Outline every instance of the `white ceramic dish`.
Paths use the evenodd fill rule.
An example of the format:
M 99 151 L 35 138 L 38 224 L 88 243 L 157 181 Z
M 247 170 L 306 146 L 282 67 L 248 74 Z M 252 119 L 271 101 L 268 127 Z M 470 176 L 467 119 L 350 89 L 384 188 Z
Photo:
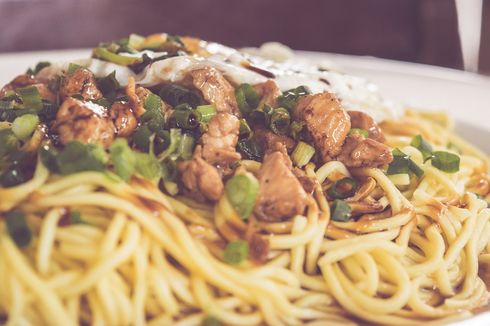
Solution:
M 333 62 L 347 73 L 367 78 L 379 86 L 381 92 L 384 97 L 413 107 L 430 110 L 446 110 L 455 118 L 457 131 L 465 138 L 483 149 L 486 153 L 490 153 L 490 78 L 450 69 L 411 63 L 400 62 L 375 58 L 313 52 L 297 51 L 299 56 L 313 60 L 327 60 Z M 90 54 L 90 50 L 75 50 L 51 51 L 20 53 L 0 54 L 0 85 L 4 85 L 14 77 L 39 61 L 67 61 L 86 57 Z M 463 326 L 490 325 L 490 312 L 477 315 L 470 319 L 451 324 Z

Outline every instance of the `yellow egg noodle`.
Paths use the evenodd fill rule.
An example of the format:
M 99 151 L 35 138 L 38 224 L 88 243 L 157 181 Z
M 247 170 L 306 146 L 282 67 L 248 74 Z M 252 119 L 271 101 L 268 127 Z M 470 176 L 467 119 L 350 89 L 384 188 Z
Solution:
M 0 183 L 7 188 L 0 188 L 0 323 L 10 325 L 291 325 L 420 324 L 440 324 L 470 316 L 488 303 L 490 245 L 488 156 L 454 134 L 452 121 L 446 114 L 408 110 L 402 118 L 394 118 L 388 105 L 368 82 L 326 68 L 249 56 L 221 45 L 163 33 L 144 37 L 135 35 L 94 48 L 91 59 L 57 64 L 42 62 L 0 89 Z
M 0 314 L 7 325 L 200 325 L 204 318 L 211 315 L 225 325 L 353 325 L 363 321 L 388 325 L 409 325 L 423 322 L 441 322 L 468 317 L 473 309 L 486 304 L 489 294 L 479 273 L 490 261 L 490 212 L 485 201 L 475 196 L 487 171 L 486 155 L 468 145 L 454 135 L 449 126 L 426 114 L 408 111 L 403 118 L 383 122 L 381 126 L 391 147 L 398 147 L 425 171 L 419 183 L 399 188 L 382 170 L 371 168 L 348 169 L 338 160 L 316 167 L 311 162 L 305 169 L 307 175 L 316 178 L 315 199 L 309 202 L 306 216 L 296 216 L 288 222 L 258 224 L 269 234 L 271 252 L 265 265 L 255 265 L 249 262 L 236 266 L 228 265 L 217 257 L 223 253 L 209 241 L 230 230 L 244 230 L 246 226 L 223 196 L 214 207 L 178 197 L 167 196 L 151 183 L 133 177 L 129 184 L 111 177 L 109 173 L 83 172 L 61 177 L 51 175 L 39 160 L 34 176 L 30 181 L 14 187 L 0 189 L 0 213 L 16 207 L 25 212 L 33 233 L 32 245 L 24 249 L 17 247 L 7 233 L 4 220 L 0 218 Z M 345 222 L 333 221 L 321 186 L 335 175 L 366 177 L 373 185 L 361 196 L 373 198 L 390 209 L 390 216 L 376 216 Z M 458 173 L 445 173 L 424 162 L 419 151 L 409 145 L 412 137 L 421 133 L 436 148 L 446 148 L 451 141 L 461 150 L 461 167 Z M 66 208 L 80 211 L 86 223 L 63 226 L 59 224 Z M 260 167 L 258 162 L 242 161 L 242 169 L 255 174 Z

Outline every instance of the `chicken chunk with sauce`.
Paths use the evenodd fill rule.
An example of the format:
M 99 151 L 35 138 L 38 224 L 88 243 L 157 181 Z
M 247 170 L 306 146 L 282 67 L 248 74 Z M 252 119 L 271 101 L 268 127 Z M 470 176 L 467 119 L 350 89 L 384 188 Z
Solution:
M 351 134 L 346 138 L 345 143 L 341 150 L 341 152 L 337 159 L 344 163 L 348 167 L 380 167 L 391 162 L 393 158 L 391 150 L 388 146 L 384 144 L 369 138 L 365 138 L 358 134 Z
M 259 171 L 258 176 L 260 186 L 258 195 L 254 210 L 254 213 L 257 219 L 268 222 L 276 222 L 285 220 L 299 214 L 303 214 L 306 208 L 308 196 L 297 178 L 292 171 L 292 163 L 283 146 L 278 146 L 277 150 L 266 155 Z
M 115 127 L 110 117 L 105 108 L 92 102 L 85 102 L 72 98 L 67 98 L 62 104 L 57 112 L 56 119 L 52 127 L 53 130 L 58 133 L 60 142 L 65 145 L 74 140 L 77 140 L 83 143 L 99 143 L 107 148 L 112 142 L 115 136 Z
M 102 98 L 103 96 L 101 92 L 97 87 L 95 78 L 93 73 L 89 70 L 85 68 L 79 68 L 72 73 L 65 75 L 62 81 L 60 88 L 60 96 L 64 99 L 71 96 L 80 95 L 85 100 L 96 100 Z
M 36 87 L 42 99 L 48 101 L 52 103 L 56 102 L 57 97 L 48 87 L 47 83 L 37 78 L 34 75 L 24 74 L 18 76 L 0 90 L 0 98 L 5 96 L 8 91 L 14 91 L 19 88 L 27 87 L 28 86 L 32 86 Z
M 385 138 L 381 130 L 381 129 L 371 116 L 363 112 L 359 111 L 349 110 L 351 111 L 347 111 L 351 121 L 351 128 L 357 128 L 365 130 L 368 132 L 368 137 L 376 141 L 383 143 L 385 142 Z

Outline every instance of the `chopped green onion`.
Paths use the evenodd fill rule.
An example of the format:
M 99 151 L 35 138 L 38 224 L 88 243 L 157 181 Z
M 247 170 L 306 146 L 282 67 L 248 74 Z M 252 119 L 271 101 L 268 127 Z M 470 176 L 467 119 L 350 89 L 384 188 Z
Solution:
M 421 153 L 423 157 L 423 161 L 425 162 L 431 158 L 432 156 L 432 150 L 433 152 L 432 146 L 428 142 L 423 139 L 421 135 L 416 135 L 412 140 L 410 144 L 412 146 L 418 149 Z
M 248 120 L 252 126 L 261 126 L 266 128 L 269 127 L 270 123 L 271 113 L 270 115 L 267 111 L 261 110 L 253 110 L 248 116 Z
M 66 145 L 66 146 L 57 157 L 57 164 L 61 174 L 65 175 L 85 171 L 101 171 L 105 170 L 105 160 L 106 162 L 105 152 L 100 145 L 92 144 L 87 144 L 85 145 L 78 141 L 72 141 Z
M 194 138 L 193 136 L 186 133 L 184 133 L 181 138 L 180 141 L 177 151 L 177 155 L 181 158 L 185 160 L 187 160 L 191 158 L 194 147 Z
M 167 103 L 174 107 L 180 104 L 185 103 L 189 104 L 190 106 L 195 107 L 201 104 L 201 99 L 197 94 L 190 90 L 178 85 L 174 84 L 167 84 L 162 87 L 159 92 L 159 96 Z
M 304 129 L 305 123 L 303 122 L 293 121 L 290 126 L 290 133 L 293 139 L 298 140 L 300 140 L 302 137 L 302 133 Z
M 203 320 L 201 324 L 203 326 L 222 326 L 222 324 L 218 318 L 211 316 L 209 316 L 204 319 Z
M 460 165 L 460 157 L 455 154 L 443 151 L 433 151 L 433 157 L 431 163 L 432 165 L 442 171 L 449 173 L 454 173 L 459 171 Z
M 242 139 L 250 139 L 253 133 L 250 127 L 245 119 L 240 119 L 239 136 Z
M 368 131 L 365 130 L 360 128 L 351 128 L 348 133 L 348 135 L 354 134 L 358 134 L 364 137 L 364 138 L 368 138 L 369 135 Z
M 174 110 L 171 115 L 169 121 L 171 127 L 174 127 L 186 129 L 194 129 L 199 126 L 199 123 L 201 119 L 201 115 L 198 111 L 184 110 Z
M 286 108 L 289 112 L 293 112 L 292 111 L 296 105 L 297 102 L 299 97 L 301 96 L 310 94 L 312 92 L 305 86 L 299 86 L 297 87 L 289 90 L 285 92 L 277 98 L 277 102 L 278 106 Z
M 6 171 L 2 174 L 0 176 L 0 184 L 2 187 L 6 187 L 6 188 L 15 186 L 23 183 L 26 182 L 27 178 L 22 171 L 22 170 L 15 168 L 13 168 Z
M 155 135 L 153 142 L 153 149 L 155 154 L 158 155 L 164 151 L 166 149 L 167 149 L 170 144 L 171 140 L 170 139 L 170 132 L 166 130 L 158 130 Z M 150 149 L 146 150 L 147 151 Z
M 262 149 L 260 147 L 257 143 L 257 142 L 251 139 L 240 139 L 237 144 L 237 148 L 238 150 L 245 159 L 257 161 L 259 162 L 262 161 L 263 155 Z
M 40 147 L 38 151 L 41 161 L 48 170 L 54 173 L 60 173 L 59 168 L 57 160 L 58 153 L 56 149 L 50 145 L 45 144 Z
M 357 181 L 351 178 L 346 177 L 340 180 L 339 180 L 332 185 L 327 192 L 330 197 L 334 199 L 344 199 L 350 197 L 354 195 L 358 188 L 358 184 Z
M 36 112 L 39 116 L 41 122 L 47 123 L 53 121 L 56 117 L 59 108 L 56 104 L 45 101 L 43 101 L 43 108 L 39 111 Z
M 32 239 L 32 234 L 31 230 L 27 224 L 25 215 L 21 211 L 15 210 L 5 214 L 6 221 L 7 227 L 9 234 L 16 244 L 20 247 L 25 247 L 29 245 Z
M 350 205 L 346 202 L 342 200 L 336 199 L 333 203 L 331 209 L 331 219 L 335 221 L 341 222 L 345 222 L 349 220 L 351 216 L 351 209 Z
M 148 152 L 150 148 L 150 139 L 153 133 L 152 132 L 147 125 L 142 125 L 133 133 L 132 137 L 132 141 L 135 147 L 140 150 L 144 152 Z
M 148 110 L 141 116 L 140 123 L 141 125 L 146 126 L 153 132 L 157 132 L 159 130 L 163 129 L 165 124 L 165 118 L 163 112 L 160 110 Z
M 171 130 L 170 128 L 170 142 L 169 146 L 165 149 L 165 151 L 160 154 L 158 158 L 162 161 L 163 160 L 171 156 L 173 156 L 173 158 L 176 158 L 174 153 L 177 151 L 182 138 L 182 133 L 181 129 L 176 128 L 172 128 Z
M 164 160 L 166 161 L 161 162 L 162 175 L 162 179 L 165 181 L 170 181 L 175 180 L 178 174 L 178 171 L 176 161 L 171 159 Z
M 289 112 L 286 109 L 282 108 L 278 108 L 273 111 L 273 112 L 271 116 L 270 123 L 270 129 L 275 133 L 279 135 L 283 135 L 287 133 L 291 120 Z
M 76 71 L 81 68 L 83 68 L 82 66 L 74 63 L 69 63 L 68 69 L 67 70 L 67 74 L 70 75 L 74 73 Z
M 130 177 L 134 174 L 136 167 L 136 157 L 131 149 L 128 144 L 127 140 L 123 138 L 118 138 L 110 145 L 109 151 L 111 156 L 111 160 L 114 167 L 114 172 L 124 180 L 128 181 Z
M 174 110 L 182 110 L 187 111 L 191 111 L 194 109 L 187 103 L 182 103 L 174 107 Z
M 392 152 L 393 156 L 393 160 L 390 164 L 387 171 L 387 175 L 400 174 L 407 173 L 414 174 L 418 177 L 422 176 L 424 172 L 414 161 L 410 159 L 411 158 L 396 147 Z
M 93 56 L 100 59 L 114 63 L 119 65 L 126 66 L 132 65 L 141 61 L 142 59 L 137 57 L 131 56 L 126 56 L 114 53 L 110 51 L 106 48 L 100 47 L 96 47 L 98 48 L 93 49 Z
M 5 158 L 19 146 L 19 143 L 17 138 L 11 130 L 7 129 L 0 129 L 0 165 Z
M 239 108 L 243 115 L 247 115 L 251 113 L 258 105 L 260 101 L 260 97 L 258 94 L 250 84 L 246 83 L 239 85 L 235 91 L 235 95 L 237 102 Z
M 150 111 L 161 111 L 162 107 L 162 104 L 161 99 L 158 95 L 151 93 L 145 98 L 144 105 L 145 110 Z
M 251 173 L 245 173 L 234 176 L 228 180 L 225 186 L 225 193 L 231 205 L 242 219 L 248 219 L 252 213 L 255 203 L 259 188 L 259 182 Z
M 132 49 L 136 50 L 140 50 L 142 45 L 145 40 L 145 37 L 132 33 L 134 34 L 130 34 L 127 41 L 127 46 Z
M 97 81 L 97 86 L 102 93 L 103 93 L 105 97 L 114 98 L 118 89 L 121 87 L 117 79 L 116 78 L 116 71 L 113 71 L 113 72 L 102 78 L 98 78 Z
M 237 265 L 247 259 L 249 254 L 249 247 L 247 242 L 243 240 L 233 241 L 228 243 L 224 251 L 223 257 L 225 262 L 232 265 Z
M 149 180 L 154 180 L 160 178 L 162 171 L 161 166 L 159 162 L 152 154 L 142 153 L 135 153 L 136 157 L 136 170 L 140 175 Z
M 300 141 L 296 146 L 291 156 L 292 156 L 292 160 L 296 166 L 301 167 L 302 167 L 307 164 L 311 160 L 315 153 L 315 148 L 310 145 L 302 141 Z
M 217 110 L 215 105 L 213 104 L 209 105 L 201 105 L 196 107 L 196 111 L 200 113 L 201 115 L 201 121 L 205 123 L 207 123 L 217 114 Z
M 16 91 L 19 95 L 25 108 L 36 110 L 40 110 L 43 108 L 43 104 L 41 96 L 36 86 L 27 86 L 29 87 L 20 88 L 16 89 Z
M 25 140 L 31 136 L 39 123 L 39 116 L 32 114 L 26 114 L 21 116 L 20 116 L 15 119 L 12 125 L 12 131 L 19 140 Z
M 79 211 L 71 211 L 69 217 L 70 224 L 87 224 L 87 222 L 82 219 L 81 214 Z

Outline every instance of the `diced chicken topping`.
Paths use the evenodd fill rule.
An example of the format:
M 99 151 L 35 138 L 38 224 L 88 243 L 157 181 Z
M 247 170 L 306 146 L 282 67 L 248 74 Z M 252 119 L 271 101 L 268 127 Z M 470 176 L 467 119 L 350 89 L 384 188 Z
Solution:
M 224 189 L 224 185 L 220 175 L 217 169 L 202 158 L 202 150 L 200 146 L 197 146 L 193 156 L 191 160 L 186 161 L 179 163 L 178 168 L 181 174 L 181 181 L 189 195 L 200 201 L 208 200 L 215 201 L 219 199 L 223 195 Z
M 238 118 L 231 114 L 227 113 L 219 113 L 213 117 L 209 123 L 207 132 L 203 134 L 201 141 L 202 141 L 202 156 L 205 161 L 210 164 L 216 166 L 223 175 L 228 175 L 231 171 L 232 164 L 241 159 L 241 155 L 236 151 L 236 147 L 238 140 L 239 128 L 240 124 Z
M 19 88 L 30 86 L 35 86 L 37 89 L 42 99 L 51 102 L 56 102 L 56 96 L 49 88 L 46 83 L 43 82 L 34 76 L 34 75 L 24 74 L 18 76 L 13 80 L 2 88 L 0 91 L 0 98 L 6 95 L 6 93 L 10 91 L 14 91 Z
M 254 90 L 258 93 L 261 99 L 258 106 L 260 108 L 264 106 L 264 105 L 268 105 L 272 107 L 275 107 L 277 103 L 277 97 L 281 96 L 281 91 L 277 85 L 274 81 L 269 79 L 265 82 L 257 84 L 253 86 Z
M 296 144 L 296 142 L 291 138 L 287 136 L 283 135 L 278 135 L 271 131 L 261 127 L 254 128 L 254 138 L 261 147 L 264 153 L 272 151 L 276 148 L 277 144 L 281 144 L 286 148 L 288 153 L 292 152 Z
M 190 71 L 189 75 L 192 80 L 192 85 L 201 92 L 205 100 L 210 103 L 215 104 L 218 112 L 223 112 L 232 113 L 238 116 L 240 113 L 235 96 L 235 91 L 233 87 L 224 77 L 219 71 L 214 68 L 208 67 L 203 68 Z
M 83 68 L 78 68 L 77 70 L 70 74 L 65 75 L 63 79 L 62 83 L 60 87 L 60 96 L 64 99 L 71 96 L 80 95 L 85 100 L 96 100 L 102 98 L 103 95 L 97 87 L 95 78 L 92 72 L 87 69 Z
M 301 184 L 292 171 L 292 163 L 283 146 L 279 149 L 266 155 L 258 175 L 260 187 L 254 211 L 255 216 L 260 220 L 268 222 L 276 222 L 285 220 L 299 214 L 303 214 L 305 210 L 308 196 L 303 188 Z
M 352 134 L 347 137 L 344 145 L 341 150 L 341 152 L 337 159 L 344 163 L 348 167 L 379 167 L 389 163 L 393 160 L 391 150 L 388 146 L 369 138 L 364 138 L 363 136 L 356 134 Z
M 131 135 L 136 128 L 138 123 L 133 111 L 130 103 L 122 101 L 117 101 L 112 104 L 110 111 L 110 116 L 113 121 L 116 131 L 117 135 L 121 137 L 127 137 Z
M 99 143 L 105 147 L 109 146 L 113 140 L 115 135 L 115 127 L 105 108 L 92 102 L 85 102 L 72 98 L 67 98 L 62 104 L 59 109 L 52 129 L 59 134 L 60 143 L 67 145 L 70 141 L 77 140 L 83 143 Z
M 299 100 L 294 112 L 295 119 L 306 123 L 306 127 L 312 138 L 316 149 L 319 153 L 322 162 L 327 162 L 335 158 L 340 152 L 344 141 L 351 127 L 350 118 L 337 99 L 333 94 L 325 92 L 317 94 L 302 96 Z
M 381 130 L 381 129 L 371 116 L 363 112 L 359 111 L 348 111 L 348 115 L 350 116 L 351 122 L 351 128 L 357 128 L 362 129 L 367 131 L 369 135 L 368 137 L 379 142 L 385 142 L 385 138 Z

